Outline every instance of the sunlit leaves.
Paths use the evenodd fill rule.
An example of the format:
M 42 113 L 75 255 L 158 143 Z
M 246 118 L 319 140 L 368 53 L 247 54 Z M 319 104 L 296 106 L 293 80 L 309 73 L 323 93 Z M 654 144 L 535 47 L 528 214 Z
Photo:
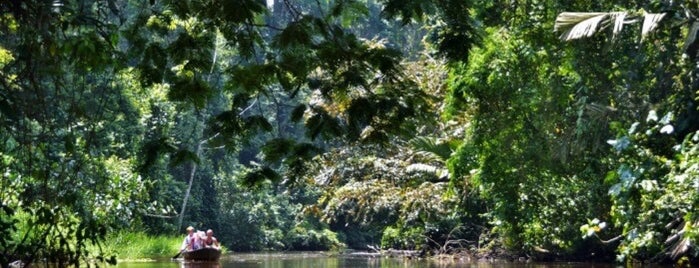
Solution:
M 96 215 L 105 218 L 113 218 L 118 224 L 125 225 L 129 224 L 127 219 L 135 217 L 142 207 L 139 203 L 146 197 L 146 182 L 142 180 L 141 176 L 133 171 L 136 169 L 132 166 L 131 161 L 113 156 L 104 159 L 105 167 L 105 175 L 108 179 L 103 187 L 99 187 L 97 192 L 86 192 L 94 196 L 95 206 L 91 211 Z
M 0 46 L 0 68 L 2 68 L 13 60 L 14 60 L 14 58 L 11 52 L 8 50 Z
M 408 238 L 413 243 L 421 244 L 423 235 L 429 235 L 424 230 L 443 219 L 449 214 L 457 196 L 446 197 L 447 183 L 434 183 L 422 181 L 424 177 L 411 175 L 409 168 L 403 160 L 396 159 L 407 155 L 394 155 L 389 158 L 379 158 L 372 156 L 362 156 L 360 148 L 349 148 L 324 156 L 342 159 L 341 163 L 323 169 L 322 175 L 316 178 L 316 182 L 329 188 L 324 197 L 320 200 L 321 204 L 323 220 L 335 226 L 342 226 L 347 230 L 366 230 L 365 235 L 372 234 L 368 230 L 374 228 L 384 228 L 398 225 L 423 231 L 419 233 L 416 242 L 415 237 Z M 408 234 L 400 234 L 400 237 L 408 237 Z M 445 232 L 440 230 L 434 233 Z
M 663 146 L 672 146 L 676 153 L 675 157 L 669 159 L 655 152 L 664 152 L 656 147 L 661 143 L 648 143 L 650 137 L 667 135 L 663 130 L 670 125 L 670 114 L 658 120 L 656 111 L 650 110 L 645 124 L 635 123 L 624 137 L 624 150 L 617 150 L 619 168 L 607 177 L 606 182 L 612 184 L 608 192 L 614 204 L 610 212 L 615 225 L 624 226 L 617 258 L 621 261 L 631 257 L 647 258 L 647 254 L 658 250 L 659 242 L 667 237 L 666 244 L 672 258 L 677 258 L 688 253 L 688 248 L 681 245 L 692 239 L 679 234 L 681 227 L 675 227 L 692 204 L 697 198 L 693 191 L 686 192 L 686 188 L 693 182 L 686 181 L 687 175 L 694 172 L 693 168 L 685 169 L 692 160 L 686 157 L 696 146 L 690 134 L 681 145 L 668 144 Z M 655 221 L 667 224 L 665 228 L 655 228 Z M 689 219 L 690 223 L 695 219 Z
M 398 194 L 400 192 L 394 186 L 388 183 L 379 181 L 369 181 L 365 182 L 353 182 L 337 189 L 325 207 L 323 219 L 331 224 L 339 221 L 346 224 L 357 224 L 367 226 L 374 224 L 375 221 L 381 222 L 389 220 L 395 220 L 397 216 L 397 212 L 400 208 L 401 200 Z
M 15 59 L 10 51 L 0 46 L 0 79 L 5 80 L 0 82 L 7 84 L 11 83 L 12 77 L 16 77 L 15 75 L 11 75 L 2 71 L 4 67 Z M 11 119 L 16 119 L 17 113 L 12 107 L 10 102 L 5 94 L 0 94 L 0 111 L 3 115 L 8 117 Z
M 151 15 L 147 20 L 145 26 L 152 30 L 161 35 L 166 35 L 170 31 L 176 30 L 177 25 L 176 20 L 173 19 L 172 16 L 167 16 L 163 14 L 159 16 L 157 15 Z
M 583 233 L 583 237 L 586 238 L 595 235 L 605 229 L 607 225 L 606 222 L 600 221 L 600 220 L 596 218 L 592 220 L 588 220 L 588 223 L 583 225 L 580 227 L 580 231 Z
M 9 33 L 15 33 L 19 29 L 19 25 L 17 21 L 12 13 L 4 13 L 0 18 L 0 24 L 2 28 L 2 31 L 6 31 Z

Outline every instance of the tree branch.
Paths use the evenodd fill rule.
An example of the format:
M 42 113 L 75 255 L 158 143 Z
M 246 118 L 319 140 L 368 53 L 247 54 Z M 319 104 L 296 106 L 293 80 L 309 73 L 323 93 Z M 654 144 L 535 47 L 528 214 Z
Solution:
M 173 216 L 165 215 L 160 215 L 145 213 L 143 213 L 144 216 L 156 218 L 169 219 L 171 219 L 176 217 L 179 215 L 171 215 Z
M 624 236 L 625 235 L 621 234 L 608 240 L 603 240 L 598 236 L 595 233 L 595 235 L 600 241 L 601 242 L 606 245 L 609 244 L 616 242 L 624 237 Z

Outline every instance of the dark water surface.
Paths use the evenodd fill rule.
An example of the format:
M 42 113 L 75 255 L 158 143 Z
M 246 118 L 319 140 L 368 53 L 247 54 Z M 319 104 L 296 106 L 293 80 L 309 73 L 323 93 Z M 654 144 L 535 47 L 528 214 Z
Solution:
M 584 263 L 536 263 L 514 262 L 490 262 L 462 260 L 413 260 L 398 258 L 338 255 L 314 252 L 310 253 L 233 253 L 222 256 L 218 263 L 186 263 L 179 260 L 158 260 L 151 262 L 121 262 L 115 267 L 120 268 L 144 268 L 148 267 L 159 268 L 278 268 L 308 268 L 312 267 L 325 268 L 361 268 L 365 267 L 388 268 L 448 268 L 476 267 L 481 268 L 519 268 L 523 267 L 536 268 L 580 268 L 584 267 L 603 268 L 618 267 L 612 264 Z

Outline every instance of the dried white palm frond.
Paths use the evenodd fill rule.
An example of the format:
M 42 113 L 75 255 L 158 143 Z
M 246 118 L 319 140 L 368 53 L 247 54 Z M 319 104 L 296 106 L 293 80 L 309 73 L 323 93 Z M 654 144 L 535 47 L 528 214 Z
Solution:
M 699 30 L 699 21 L 694 21 L 690 27 L 685 40 L 684 47 L 683 51 L 686 51 L 689 47 L 691 45 L 695 42 L 697 37 L 697 33 Z
M 567 41 L 591 36 L 613 23 L 613 38 L 616 38 L 622 30 L 624 25 L 637 22 L 637 18 L 642 16 L 628 12 L 563 12 L 557 16 L 556 22 L 554 28 L 554 32 L 562 32 L 560 39 Z M 647 13 L 643 12 L 644 21 L 642 31 L 642 36 L 644 36 L 658 27 L 660 21 L 665 17 L 666 13 Z
M 584 12 L 565 12 L 558 15 L 554 27 L 554 31 L 559 32 L 563 32 L 559 38 L 566 41 L 591 36 L 595 33 L 604 19 L 609 17 L 610 13 L 602 12 L 596 12 L 592 13 Z
M 642 28 L 642 38 L 646 36 L 649 32 L 651 32 L 657 28 L 659 24 L 659 22 L 663 19 L 666 14 L 667 13 L 645 13 L 644 16 L 644 20 Z
M 621 31 L 625 22 L 625 17 L 626 19 L 627 13 L 625 12 L 616 12 L 614 13 L 613 13 L 612 17 L 615 17 L 614 22 L 613 35 L 614 39 Z

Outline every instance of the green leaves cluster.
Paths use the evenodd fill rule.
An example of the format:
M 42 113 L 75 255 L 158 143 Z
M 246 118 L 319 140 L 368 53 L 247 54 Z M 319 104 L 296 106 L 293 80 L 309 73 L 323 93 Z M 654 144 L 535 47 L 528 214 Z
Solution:
M 615 149 L 620 160 L 618 170 L 609 174 L 606 179 L 611 185 L 609 193 L 612 198 L 611 218 L 614 227 L 621 229 L 618 259 L 640 258 L 647 259 L 659 258 L 658 251 L 674 259 L 684 256 L 695 256 L 696 252 L 689 245 L 696 244 L 696 236 L 692 235 L 693 226 L 697 220 L 693 212 L 697 199 L 694 189 L 696 168 L 697 136 L 696 132 L 688 134 L 680 144 L 666 138 L 674 133 L 671 112 L 659 120 L 655 110 L 651 110 L 645 122 L 635 122 L 623 136 L 609 142 Z M 664 150 L 672 150 L 671 156 L 663 154 Z M 656 142 L 664 138 L 669 142 L 662 144 Z

